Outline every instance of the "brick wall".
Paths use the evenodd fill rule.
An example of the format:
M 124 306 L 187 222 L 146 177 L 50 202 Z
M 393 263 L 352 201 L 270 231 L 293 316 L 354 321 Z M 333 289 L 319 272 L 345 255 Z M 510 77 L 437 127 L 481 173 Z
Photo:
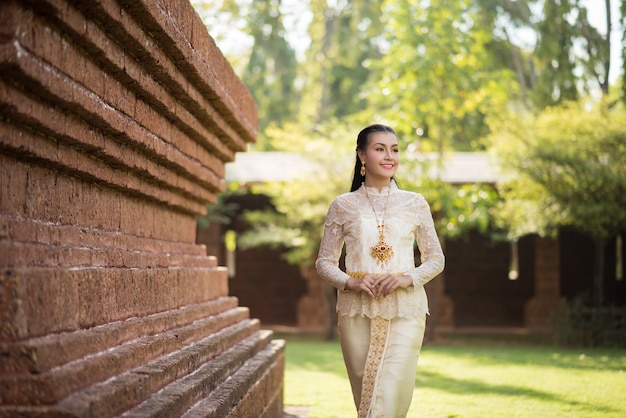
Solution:
M 208 256 L 204 246 L 196 244 L 196 218 L 224 187 L 224 165 L 256 137 L 256 107 L 252 98 L 222 55 L 188 1 L 176 0 L 24 0 L 0 2 L 0 416 L 81 416 L 86 417 L 137 416 L 282 416 L 283 341 L 276 341 L 228 291 L 227 273 L 214 256 Z
M 494 327 L 524 327 L 524 306 L 534 293 L 535 280 L 534 255 L 534 237 L 525 237 L 519 241 L 519 278 L 515 280 L 508 280 L 509 267 L 511 260 L 510 253 L 511 249 L 508 243 L 493 241 L 473 230 L 467 237 L 446 242 L 445 292 L 454 304 L 454 327 Z
M 282 257 L 282 252 L 266 248 L 256 248 L 258 249 L 236 250 L 236 259 L 237 267 L 236 274 L 229 282 L 229 288 L 230 294 L 237 297 L 241 304 L 249 308 L 253 316 L 260 319 L 266 324 L 292 326 L 303 325 L 298 323 L 298 304 L 300 300 L 306 293 L 306 282 L 301 276 L 299 267 L 288 264 Z

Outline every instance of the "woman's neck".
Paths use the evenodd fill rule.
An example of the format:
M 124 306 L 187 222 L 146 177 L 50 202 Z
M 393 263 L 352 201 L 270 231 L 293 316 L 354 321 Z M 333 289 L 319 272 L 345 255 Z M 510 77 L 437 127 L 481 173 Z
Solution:
M 375 188 L 379 191 L 381 191 L 386 187 L 390 187 L 391 183 L 391 179 L 388 178 L 374 179 L 366 177 L 364 183 L 365 187 L 374 188 Z

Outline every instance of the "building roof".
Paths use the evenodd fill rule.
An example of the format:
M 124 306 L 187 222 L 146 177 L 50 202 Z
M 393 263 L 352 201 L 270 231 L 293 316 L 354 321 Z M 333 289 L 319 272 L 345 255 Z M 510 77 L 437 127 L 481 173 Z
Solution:
M 445 156 L 443 164 L 443 168 L 440 174 L 441 180 L 450 183 L 495 183 L 502 181 L 503 177 L 493 157 L 486 153 L 482 152 L 455 152 Z M 428 171 L 428 175 L 435 177 L 437 173 L 436 163 L 438 156 L 436 153 L 426 153 L 419 157 L 432 162 Z
M 282 181 L 294 179 L 307 172 L 313 169 L 314 164 L 304 156 L 296 153 L 280 152 L 247 152 L 243 153 L 237 153 L 234 162 L 226 164 L 226 181 L 237 181 L 249 183 L 255 183 L 267 181 Z
M 226 164 L 226 180 L 250 183 L 269 181 L 284 181 L 297 178 L 302 175 L 311 172 L 314 168 L 314 164 L 304 156 L 296 153 L 280 152 L 246 152 L 237 154 L 234 162 Z M 446 156 L 440 176 L 443 181 L 451 183 L 495 183 L 502 180 L 503 176 L 501 175 L 497 166 L 489 154 L 477 152 L 455 152 Z M 432 163 L 427 170 L 429 176 L 436 176 L 438 171 L 436 167 L 437 153 L 423 153 L 419 158 Z

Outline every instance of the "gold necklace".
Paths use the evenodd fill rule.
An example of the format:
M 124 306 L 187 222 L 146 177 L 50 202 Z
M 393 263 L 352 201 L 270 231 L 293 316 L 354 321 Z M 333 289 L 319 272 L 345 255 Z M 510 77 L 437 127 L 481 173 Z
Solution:
M 375 216 L 377 225 L 377 229 L 379 233 L 379 242 L 371 248 L 370 255 L 380 267 L 384 267 L 391 259 L 394 256 L 393 247 L 385 241 L 384 232 L 384 221 L 387 208 L 389 201 L 391 188 L 389 186 L 387 198 L 381 220 L 379 222 L 379 217 L 369 196 L 367 189 L 364 184 L 366 196 Z

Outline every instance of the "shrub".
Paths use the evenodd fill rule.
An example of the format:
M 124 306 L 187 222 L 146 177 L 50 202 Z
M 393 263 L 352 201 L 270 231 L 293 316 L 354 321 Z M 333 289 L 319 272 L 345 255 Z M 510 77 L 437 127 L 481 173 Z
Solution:
M 556 337 L 559 344 L 571 346 L 600 347 L 626 347 L 626 307 L 619 307 L 611 305 L 600 307 L 590 307 L 585 296 L 578 296 L 561 309 L 557 320 Z

